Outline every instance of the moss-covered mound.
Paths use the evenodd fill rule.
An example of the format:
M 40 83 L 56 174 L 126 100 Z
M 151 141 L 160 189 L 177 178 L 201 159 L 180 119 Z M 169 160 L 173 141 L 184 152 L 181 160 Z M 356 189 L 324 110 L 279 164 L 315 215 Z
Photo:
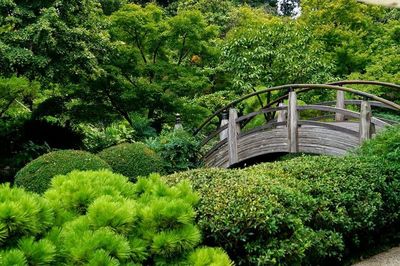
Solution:
M 162 160 L 154 151 L 144 144 L 137 142 L 138 143 L 127 144 L 127 143 L 114 146 L 106 149 L 99 153 L 98 155 L 105 161 L 110 165 L 114 172 L 124 175 L 130 178 L 130 180 L 134 182 L 138 176 L 146 176 L 153 172 L 162 173 L 163 171 L 163 164 Z
M 29 163 L 16 174 L 15 179 L 15 185 L 25 188 L 26 190 L 38 193 L 43 193 L 49 186 L 52 178 L 57 175 L 64 175 L 74 170 L 88 170 L 111 169 L 108 164 L 97 156 L 87 152 L 72 150 L 60 150 L 43 155 Z

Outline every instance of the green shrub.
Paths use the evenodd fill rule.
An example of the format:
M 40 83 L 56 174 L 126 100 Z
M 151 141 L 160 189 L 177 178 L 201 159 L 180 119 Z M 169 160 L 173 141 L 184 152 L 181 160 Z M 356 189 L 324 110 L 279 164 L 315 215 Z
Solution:
M 364 142 L 362 146 L 356 151 L 357 155 L 366 159 L 376 166 L 385 178 L 385 181 L 380 188 L 380 192 L 385 203 L 384 207 L 381 214 L 381 224 L 382 226 L 400 221 L 400 140 L 400 126 L 388 127 L 374 138 L 368 141 Z
M 198 151 L 199 143 L 197 139 L 191 134 L 187 132 L 182 129 L 177 129 L 172 131 L 168 131 L 164 130 L 159 137 L 155 138 L 148 139 L 147 144 L 153 149 L 162 157 L 164 164 L 164 168 L 167 173 L 172 173 L 191 169 L 195 168 L 198 164 Z
M 156 172 L 163 172 L 163 164 L 162 160 L 154 151 L 144 144 L 137 142 L 139 143 L 126 144 L 122 144 L 108 148 L 97 154 L 110 165 L 114 172 L 119 173 L 128 177 L 134 182 L 138 176 L 146 176 L 151 173 Z
M 114 264 L 125 263 L 171 265 L 172 262 L 184 262 L 196 252 L 195 247 L 200 243 L 201 237 L 199 229 L 193 224 L 195 214 L 193 206 L 198 200 L 198 196 L 192 192 L 187 183 L 182 183 L 174 187 L 169 187 L 161 181 L 158 175 L 152 175 L 148 178 L 140 178 L 136 184 L 129 183 L 126 177 L 106 171 L 95 171 L 81 172 L 75 171 L 65 176 L 58 176 L 53 179 L 52 186 L 45 195 L 56 211 L 57 223 L 64 225 L 61 230 L 55 233 L 51 238 L 56 239 L 58 249 L 70 255 L 65 257 L 60 262 L 74 265 L 85 263 L 96 265 L 100 262 L 108 261 Z M 226 255 L 218 253 L 214 259 L 205 253 L 203 259 L 210 259 L 218 261 L 229 261 Z
M 61 175 L 66 174 L 74 170 L 87 170 L 110 169 L 110 166 L 104 161 L 97 156 L 84 151 L 68 150 L 62 150 L 58 151 L 52 152 L 41 156 L 29 163 L 16 174 L 15 179 L 15 185 L 25 188 L 27 190 L 39 193 L 43 193 L 48 188 L 52 178 L 56 175 Z
M 35 194 L 27 192 L 19 188 L 12 188 L 7 184 L 0 186 L 0 265 L 27 265 L 27 262 L 32 263 L 29 265 L 35 265 L 39 261 L 49 263 L 55 259 L 54 252 L 55 248 L 53 244 L 45 240 L 41 240 L 37 241 L 36 239 L 46 233 L 52 227 L 54 220 L 54 213 L 47 200 L 46 200 Z
M 198 197 L 186 182 L 170 188 L 156 175 L 152 175 L 148 178 L 140 178 L 136 184 L 129 182 L 127 177 L 105 170 L 100 171 L 73 171 L 66 175 L 56 176 L 52 181 L 50 189 L 42 196 L 26 192 L 21 189 L 4 186 L 0 187 L 0 228 L 0 265 L 152 265 L 206 265 L 229 266 L 231 261 L 224 251 L 218 248 L 196 247 L 201 242 L 201 234 L 194 222 L 195 212 L 192 206 L 198 202 Z
M 336 264 L 353 249 L 357 247 L 361 239 L 368 237 L 369 233 L 374 231 L 379 223 L 383 202 L 380 191 L 385 180 L 376 166 L 370 162 L 354 156 L 342 158 L 304 156 L 288 161 L 264 164 L 241 170 L 203 169 L 180 173 L 165 177 L 169 183 L 174 184 L 183 180 L 188 180 L 193 184 L 193 188 L 200 193 L 201 199 L 198 208 L 198 223 L 205 235 L 205 243 L 223 247 L 238 264 L 267 265 L 273 264 L 286 265 L 300 265 L 332 263 Z
M 389 127 L 385 129 L 372 139 L 363 143 L 363 145 L 359 148 L 357 152 L 360 156 L 369 157 L 378 157 L 386 161 L 385 168 L 392 171 L 398 174 L 400 173 L 400 125 L 392 127 Z
M 115 145 L 133 140 L 134 131 L 128 124 L 124 123 L 114 123 L 106 127 L 100 128 L 94 126 L 88 125 L 80 125 L 80 129 L 84 135 L 83 142 L 85 149 L 91 152 L 96 153 L 104 149 Z

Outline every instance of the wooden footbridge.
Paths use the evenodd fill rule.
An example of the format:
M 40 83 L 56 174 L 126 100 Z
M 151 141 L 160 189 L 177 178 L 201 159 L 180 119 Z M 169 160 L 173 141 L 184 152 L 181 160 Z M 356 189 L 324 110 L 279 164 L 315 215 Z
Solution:
M 195 134 L 204 131 L 209 131 L 202 143 L 203 159 L 206 166 L 228 168 L 260 156 L 276 153 L 304 153 L 334 155 L 342 155 L 358 146 L 364 141 L 374 136 L 379 130 L 396 122 L 374 116 L 373 109 L 400 114 L 400 105 L 372 94 L 350 88 L 350 85 L 378 86 L 400 91 L 400 86 L 395 84 L 372 81 L 342 81 L 328 84 L 293 84 L 264 89 L 247 95 L 230 103 L 217 111 L 211 116 L 196 130 Z M 304 104 L 302 100 L 311 90 L 322 90 L 336 100 L 325 102 Z M 255 110 L 246 113 L 237 111 L 246 100 L 255 96 L 261 106 Z M 269 98 L 268 102 L 264 106 L 262 98 Z M 259 119 L 255 117 L 262 117 L 262 123 Z M 273 94 L 275 99 L 271 100 Z

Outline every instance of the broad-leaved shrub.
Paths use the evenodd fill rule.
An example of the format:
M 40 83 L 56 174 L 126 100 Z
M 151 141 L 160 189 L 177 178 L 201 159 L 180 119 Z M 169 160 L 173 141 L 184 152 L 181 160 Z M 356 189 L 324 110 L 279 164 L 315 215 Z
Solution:
M 341 258 L 347 255 L 348 249 L 357 248 L 360 239 L 364 238 L 378 226 L 381 212 L 384 204 L 380 190 L 384 181 L 380 171 L 376 166 L 356 156 L 337 158 L 321 156 L 305 156 L 282 162 L 262 164 L 242 170 L 202 169 L 180 173 L 165 177 L 172 184 L 188 179 L 193 184 L 193 188 L 200 193 L 201 199 L 198 209 L 198 224 L 205 234 L 205 243 L 223 247 L 239 265 L 269 265 L 273 264 L 288 265 L 300 265 L 328 263 L 340 263 Z

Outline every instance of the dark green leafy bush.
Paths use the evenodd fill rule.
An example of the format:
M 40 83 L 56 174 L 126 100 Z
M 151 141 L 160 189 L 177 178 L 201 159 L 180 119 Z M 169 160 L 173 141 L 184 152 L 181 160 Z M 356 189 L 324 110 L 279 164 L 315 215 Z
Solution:
M 151 173 L 159 172 L 163 172 L 163 164 L 162 160 L 154 151 L 144 144 L 137 142 L 138 143 L 127 144 L 122 144 L 108 148 L 97 154 L 105 161 L 110 165 L 114 172 L 119 173 L 128 177 L 134 182 L 138 176 L 146 176 Z
M 198 197 L 185 182 L 174 187 L 170 187 L 161 181 L 158 175 L 152 175 L 148 178 L 140 178 L 136 184 L 129 182 L 127 177 L 103 169 L 102 171 L 74 171 L 66 175 L 58 175 L 52 181 L 51 187 L 42 197 L 28 193 L 18 188 L 11 189 L 7 186 L 0 187 L 0 225 L 2 225 L 0 235 L 0 265 L 143 265 L 207 265 L 228 266 L 232 264 L 225 252 L 218 248 L 196 247 L 201 242 L 201 234 L 194 222 L 195 212 L 192 206 L 198 202 Z
M 385 181 L 380 188 L 380 192 L 385 203 L 381 215 L 381 226 L 398 222 L 400 218 L 400 138 L 400 126 L 386 128 L 383 132 L 381 132 L 374 138 L 364 143 L 357 151 L 358 156 L 362 157 L 370 161 L 370 163 L 376 165 L 377 169 L 381 172 L 381 175 L 385 177 Z
M 48 188 L 52 178 L 57 175 L 61 175 L 66 174 L 74 170 L 87 170 L 110 169 L 110 166 L 104 161 L 97 156 L 84 151 L 68 150 L 60 150 L 43 155 L 29 163 L 16 174 L 15 179 L 15 185 L 25 188 L 27 190 L 39 193 L 43 193 Z
M 148 139 L 147 144 L 153 149 L 162 157 L 164 164 L 164 168 L 167 173 L 171 173 L 176 172 L 187 170 L 195 168 L 198 164 L 198 151 L 199 143 L 197 139 L 191 134 L 182 129 L 176 129 L 172 131 L 164 130 L 159 137 L 155 138 Z
M 239 265 L 244 264 L 268 265 L 272 264 L 289 265 L 310 265 L 329 263 L 336 264 L 372 232 L 379 226 L 384 203 L 380 192 L 385 180 L 379 168 L 370 161 L 354 156 L 342 158 L 304 156 L 287 161 L 263 164 L 242 170 L 202 169 L 172 175 L 165 177 L 172 184 L 185 180 L 191 180 L 194 189 L 202 195 L 198 210 L 198 224 L 205 234 L 205 243 L 222 246 L 235 260 Z
M 379 133 L 376 137 L 366 142 L 359 148 L 358 153 L 360 156 L 369 157 L 378 157 L 383 160 L 387 162 L 385 168 L 390 170 L 394 173 L 400 174 L 400 126 L 396 126 L 392 127 L 387 127 L 384 131 Z

